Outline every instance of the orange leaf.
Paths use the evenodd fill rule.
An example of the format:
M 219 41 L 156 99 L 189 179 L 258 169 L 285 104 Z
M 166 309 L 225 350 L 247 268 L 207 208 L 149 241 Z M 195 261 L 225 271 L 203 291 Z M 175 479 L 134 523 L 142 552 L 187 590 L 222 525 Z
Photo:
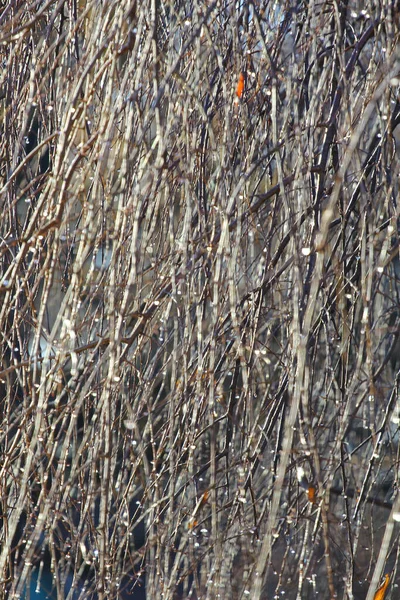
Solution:
M 316 500 L 316 490 L 314 486 L 310 485 L 307 490 L 308 500 L 313 504 L 315 504 Z
M 201 505 L 205 504 L 208 500 L 209 496 L 209 490 L 206 490 L 203 495 L 201 499 Z
M 374 600 L 384 600 L 387 588 L 389 584 L 390 578 L 390 574 L 386 574 L 383 582 L 376 592 L 374 598 Z
M 244 90 L 244 74 L 241 72 L 240 71 L 239 78 L 236 90 L 236 94 L 238 98 L 241 98 L 243 94 Z

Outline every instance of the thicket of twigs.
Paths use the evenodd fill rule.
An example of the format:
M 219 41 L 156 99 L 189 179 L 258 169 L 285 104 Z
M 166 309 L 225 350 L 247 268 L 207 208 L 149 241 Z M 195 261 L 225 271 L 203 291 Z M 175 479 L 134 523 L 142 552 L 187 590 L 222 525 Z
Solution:
M 194 598 L 372 599 L 383 573 L 392 573 L 386 598 L 397 597 L 400 503 L 398 494 L 400 325 L 399 200 L 399 154 L 395 144 L 400 120 L 400 6 L 392 1 L 285 2 L 76 0 L 14 0 L 3 4 L 0 15 L 1 205 L 0 238 L 1 429 L 0 434 L 0 598 L 35 597 L 35 590 L 52 598 Z

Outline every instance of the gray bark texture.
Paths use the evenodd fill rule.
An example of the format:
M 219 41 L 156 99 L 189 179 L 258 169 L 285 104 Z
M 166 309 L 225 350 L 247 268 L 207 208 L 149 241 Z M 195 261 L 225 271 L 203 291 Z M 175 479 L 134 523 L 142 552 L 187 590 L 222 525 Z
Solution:
M 0 598 L 198 600 L 308 600 L 373 600 L 383 576 L 389 575 L 385 599 L 399 597 L 400 263 L 399 259 L 400 3 L 393 0 L 272 1 L 194 0 L 9 0 L 0 11 Z

